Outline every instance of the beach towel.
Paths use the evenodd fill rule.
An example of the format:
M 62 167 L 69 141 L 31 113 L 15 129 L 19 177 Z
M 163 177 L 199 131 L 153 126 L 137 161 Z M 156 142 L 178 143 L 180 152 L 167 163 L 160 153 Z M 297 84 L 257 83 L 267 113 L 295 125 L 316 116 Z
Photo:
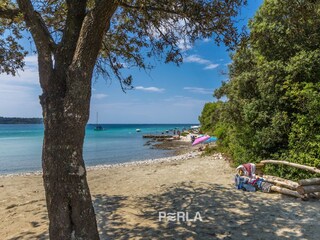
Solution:
M 236 172 L 242 171 L 244 176 L 246 176 L 250 178 L 254 178 L 255 176 L 255 172 L 256 168 L 255 164 L 251 163 L 247 163 L 245 164 L 239 165 L 236 170 L 238 171 Z

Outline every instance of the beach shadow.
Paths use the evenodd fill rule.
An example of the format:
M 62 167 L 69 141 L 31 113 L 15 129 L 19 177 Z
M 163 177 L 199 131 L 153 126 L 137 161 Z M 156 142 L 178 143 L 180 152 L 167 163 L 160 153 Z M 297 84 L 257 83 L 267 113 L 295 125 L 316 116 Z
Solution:
M 22 240 L 20 239 L 27 240 L 36 240 L 34 239 L 41 240 L 45 240 L 49 239 L 49 235 L 47 231 L 39 234 L 35 233 L 37 232 L 29 231 L 24 231 L 26 232 L 22 232 L 19 236 L 8 239 L 9 240 Z
M 253 193 L 238 191 L 231 187 L 226 187 L 216 184 L 195 184 L 191 182 L 185 182 L 167 188 L 160 194 L 153 194 L 143 197 L 131 198 L 120 196 L 95 195 L 95 206 L 101 239 L 318 239 L 314 236 L 319 236 L 320 232 L 316 227 L 320 214 L 313 211 L 320 207 L 319 203 L 307 203 L 291 198 L 279 199 L 279 202 L 267 198 L 265 193 Z M 159 212 L 172 213 L 182 212 L 189 215 L 189 219 L 193 220 L 197 212 L 201 215 L 202 221 L 187 221 L 186 216 L 178 221 L 171 221 L 167 219 L 159 220 Z M 314 207 L 309 208 L 308 204 Z

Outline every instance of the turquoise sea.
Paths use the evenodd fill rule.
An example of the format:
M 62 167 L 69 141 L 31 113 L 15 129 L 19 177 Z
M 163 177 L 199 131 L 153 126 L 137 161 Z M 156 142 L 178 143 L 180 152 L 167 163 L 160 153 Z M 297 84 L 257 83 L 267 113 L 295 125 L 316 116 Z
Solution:
M 160 134 L 166 130 L 188 128 L 194 124 L 101 124 L 105 131 L 94 131 L 95 125 L 89 124 L 86 129 L 86 134 L 84 146 L 84 157 L 86 166 L 91 166 L 103 164 L 108 164 L 121 163 L 139 160 L 159 158 L 171 155 L 172 151 L 150 149 L 150 146 L 144 146 L 148 139 L 143 139 L 141 135 L 148 134 Z M 0 124 L 0 175 L 15 173 L 31 172 L 41 170 L 41 155 L 43 136 L 43 124 Z M 141 132 L 136 132 L 136 129 L 141 129 Z

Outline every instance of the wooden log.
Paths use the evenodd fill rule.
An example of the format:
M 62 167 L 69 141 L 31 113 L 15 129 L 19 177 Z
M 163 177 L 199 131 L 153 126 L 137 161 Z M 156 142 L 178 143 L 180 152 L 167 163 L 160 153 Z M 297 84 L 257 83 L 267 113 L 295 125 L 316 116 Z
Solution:
M 266 175 L 265 175 L 262 177 L 266 180 L 265 181 L 278 185 L 294 190 L 296 190 L 299 185 L 298 183 L 293 181 L 289 180 L 274 176 Z
M 298 193 L 301 194 L 307 194 L 309 193 L 320 192 L 320 185 L 311 185 L 309 186 L 299 186 L 297 189 Z
M 310 171 L 316 173 L 320 173 L 320 169 L 316 168 L 317 167 L 312 167 L 299 164 L 295 163 L 287 162 L 289 161 L 272 160 L 263 160 L 259 163 L 268 164 L 266 163 L 281 164 L 286 165 L 294 167 L 308 171 Z
M 301 195 L 296 191 L 291 190 L 286 188 L 282 188 L 278 186 L 271 186 L 271 191 L 278 192 L 282 194 L 288 195 L 299 198 L 304 198 L 302 199 L 306 198 L 302 195 Z
M 320 178 L 312 178 L 310 179 L 306 179 L 300 180 L 298 181 L 299 185 L 305 186 L 312 185 L 320 185 Z
M 264 164 L 262 163 L 256 163 L 258 164 L 254 164 L 256 165 L 256 169 L 260 169 L 264 167 Z

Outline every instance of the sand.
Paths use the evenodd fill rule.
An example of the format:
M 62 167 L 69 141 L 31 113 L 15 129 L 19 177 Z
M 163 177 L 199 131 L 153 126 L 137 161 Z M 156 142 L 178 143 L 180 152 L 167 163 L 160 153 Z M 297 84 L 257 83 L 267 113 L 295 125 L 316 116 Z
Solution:
M 320 201 L 313 200 L 306 202 L 290 197 L 274 194 L 257 192 L 253 193 L 245 192 L 235 189 L 232 184 L 234 171 L 220 154 L 208 157 L 202 157 L 195 153 L 154 161 L 145 161 L 138 164 L 123 164 L 114 166 L 96 167 L 88 171 L 88 180 L 93 198 L 101 239 L 309 239 L 319 239 L 320 231 L 318 224 L 320 217 Z M 47 229 L 48 225 L 41 175 L 32 175 L 26 176 L 12 176 L 0 177 L 0 239 L 48 239 Z M 199 218 L 194 221 L 159 221 L 159 212 L 167 213 L 188 212 L 189 220 L 193 220 L 197 213 L 201 216 L 201 222 Z

